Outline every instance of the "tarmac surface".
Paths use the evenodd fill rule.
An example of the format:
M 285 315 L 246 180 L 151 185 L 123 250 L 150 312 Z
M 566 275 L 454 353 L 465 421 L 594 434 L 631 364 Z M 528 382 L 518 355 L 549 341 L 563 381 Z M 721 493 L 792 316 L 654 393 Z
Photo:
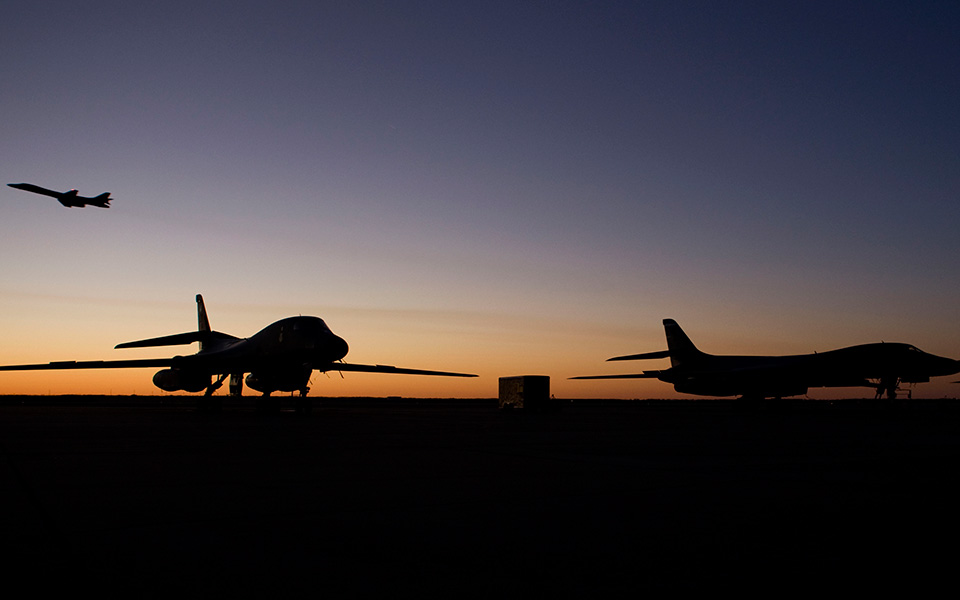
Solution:
M 768 595 L 792 591 L 922 593 L 955 586 L 960 456 L 960 401 L 824 401 L 576 401 L 553 413 L 499 412 L 495 400 L 317 399 L 312 414 L 257 414 L 249 404 L 226 404 L 218 415 L 196 412 L 192 397 L 0 397 L 0 557 L 6 589 L 91 589 L 150 597 L 174 593 L 295 596 L 331 593 L 339 597 L 401 592 L 464 597 L 732 590 Z

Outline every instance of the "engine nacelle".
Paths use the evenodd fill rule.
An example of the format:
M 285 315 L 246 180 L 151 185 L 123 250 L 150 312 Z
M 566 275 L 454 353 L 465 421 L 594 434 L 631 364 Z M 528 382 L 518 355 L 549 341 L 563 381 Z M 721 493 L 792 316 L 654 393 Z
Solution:
M 197 392 L 204 391 L 211 383 L 211 375 L 193 371 L 187 371 L 173 368 L 161 370 L 154 375 L 153 382 L 156 387 L 168 392 L 182 391 L 193 392 Z

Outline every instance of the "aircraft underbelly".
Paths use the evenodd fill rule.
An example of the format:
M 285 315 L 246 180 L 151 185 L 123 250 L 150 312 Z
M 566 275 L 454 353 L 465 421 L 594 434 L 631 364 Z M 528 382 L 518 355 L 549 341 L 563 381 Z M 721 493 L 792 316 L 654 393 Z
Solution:
M 771 397 L 786 397 L 806 394 L 809 387 L 808 383 L 789 378 L 745 376 L 733 376 L 726 375 L 709 377 L 691 377 L 674 384 L 676 392 L 710 396 L 748 396 Z
M 255 370 L 250 373 L 246 379 L 247 386 L 254 390 L 266 393 L 277 391 L 289 392 L 303 390 L 308 384 L 312 369 L 307 367 L 289 367 Z

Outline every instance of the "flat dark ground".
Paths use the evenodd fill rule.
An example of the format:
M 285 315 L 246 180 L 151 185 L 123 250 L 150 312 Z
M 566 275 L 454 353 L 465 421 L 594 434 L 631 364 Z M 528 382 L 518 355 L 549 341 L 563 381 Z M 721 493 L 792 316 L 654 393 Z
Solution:
M 749 406 L 730 401 L 577 401 L 552 414 L 499 413 L 494 400 L 320 399 L 312 415 L 258 415 L 247 405 L 226 405 L 222 414 L 194 412 L 191 398 L 0 397 L 0 519 L 4 589 L 19 581 L 37 587 L 91 588 L 145 596 L 214 591 L 236 595 L 297 595 L 423 592 L 471 597 L 512 596 L 549 593 L 607 595 L 647 591 L 732 589 L 772 595 L 795 591 L 928 591 L 956 584 L 960 450 L 960 404 L 956 401 L 789 401 Z

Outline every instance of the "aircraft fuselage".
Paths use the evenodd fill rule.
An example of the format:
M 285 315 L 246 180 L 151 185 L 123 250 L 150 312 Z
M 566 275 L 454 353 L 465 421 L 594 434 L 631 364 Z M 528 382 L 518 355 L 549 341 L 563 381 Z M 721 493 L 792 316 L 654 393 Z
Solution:
M 930 377 L 956 373 L 960 368 L 958 361 L 926 353 L 909 344 L 895 343 L 877 343 L 854 346 L 820 353 L 786 356 L 724 356 L 704 355 L 686 360 L 679 365 L 660 372 L 657 379 L 673 384 L 677 392 L 716 396 L 748 396 L 779 397 L 805 394 L 810 387 L 846 387 L 872 385 L 870 380 L 888 381 L 897 380 L 902 383 L 917 383 L 929 381 Z
M 266 327 L 249 338 L 208 342 L 208 346 L 196 354 L 173 357 L 170 369 L 158 372 L 154 377 L 154 384 L 168 391 L 201 391 L 209 386 L 211 375 L 235 373 L 249 373 L 245 381 L 252 389 L 265 393 L 277 391 L 295 391 L 305 389 L 315 365 L 331 364 L 345 357 L 349 349 L 345 340 L 334 334 L 319 317 L 297 316 L 280 320 Z
M 78 190 L 72 189 L 65 192 L 60 192 L 32 184 L 26 183 L 12 183 L 7 186 L 17 189 L 55 198 L 65 207 L 72 208 L 82 208 L 88 206 L 95 206 L 101 208 L 109 208 L 111 199 L 109 191 L 94 197 L 89 197 L 79 196 Z

